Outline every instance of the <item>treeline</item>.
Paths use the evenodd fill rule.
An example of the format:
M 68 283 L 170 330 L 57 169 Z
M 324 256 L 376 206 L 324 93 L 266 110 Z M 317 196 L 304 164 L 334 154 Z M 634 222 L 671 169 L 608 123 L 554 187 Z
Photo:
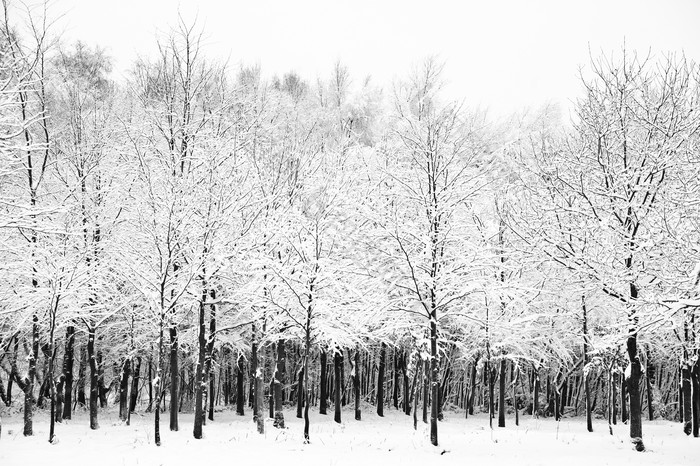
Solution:
M 116 403 L 126 424 L 134 411 L 153 412 L 155 443 L 160 444 L 160 415 L 167 413 L 170 430 L 179 430 L 179 412 L 195 412 L 193 435 L 201 439 L 206 424 L 225 406 L 252 415 L 261 433 L 269 416 L 275 427 L 284 427 L 284 406 L 295 406 L 309 442 L 310 407 L 342 423 L 352 408 L 356 420 L 400 408 L 414 424 L 430 423 L 430 441 L 437 446 L 439 421 L 445 416 L 485 412 L 503 428 L 507 417 L 585 415 L 589 432 L 595 416 L 629 424 L 631 440 L 642 451 L 642 416 L 680 420 L 679 431 L 699 437 L 700 381 L 698 316 L 699 249 L 700 76 L 696 64 L 672 54 L 659 59 L 626 52 L 593 60 L 582 77 L 582 97 L 575 102 L 570 123 L 549 107 L 497 123 L 462 103 L 441 100 L 441 64 L 429 58 L 389 91 L 353 77 L 341 63 L 313 84 L 292 73 L 267 81 L 258 67 L 230 67 L 207 60 L 198 28 L 183 22 L 159 42 L 158 55 L 137 60 L 123 83 L 112 80 L 110 59 L 100 48 L 54 41 L 42 15 L 26 14 L 3 0 L 0 73 L 0 395 L 6 406 L 24 411 L 24 435 L 32 435 L 35 407 L 48 409 L 51 442 L 58 424 L 87 408 L 91 429 L 99 429 L 100 411 Z

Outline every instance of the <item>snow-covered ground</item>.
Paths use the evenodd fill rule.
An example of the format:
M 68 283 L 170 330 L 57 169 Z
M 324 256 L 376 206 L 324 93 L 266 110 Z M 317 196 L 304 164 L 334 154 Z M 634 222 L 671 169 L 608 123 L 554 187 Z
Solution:
M 628 439 L 628 426 L 618 425 L 610 436 L 605 421 L 595 421 L 593 434 L 586 432 L 584 419 L 568 418 L 558 423 L 551 419 L 537 420 L 526 417 L 517 428 L 510 417 L 505 428 L 489 429 L 487 416 L 479 415 L 465 420 L 459 413 L 446 413 L 446 419 L 439 424 L 440 446 L 432 447 L 428 440 L 428 427 L 420 421 L 417 432 L 413 430 L 411 418 L 390 409 L 382 420 L 368 409 L 360 422 L 354 420 L 352 410 L 342 412 L 345 418 L 342 426 L 333 422 L 332 412 L 327 416 L 311 413 L 311 444 L 303 445 L 303 423 L 291 410 L 285 414 L 287 429 L 278 431 L 268 422 L 265 436 L 258 435 L 250 416 L 240 417 L 229 411 L 217 413 L 217 421 L 207 423 L 204 440 L 195 440 L 192 436 L 192 414 L 180 415 L 180 432 L 169 431 L 167 411 L 161 418 L 162 447 L 153 444 L 153 415 L 133 415 L 131 426 L 122 425 L 115 413 L 100 412 L 100 430 L 90 431 L 85 413 L 77 414 L 73 420 L 57 425 L 58 444 L 52 445 L 47 442 L 48 426 L 45 413 L 37 412 L 35 419 L 35 437 L 22 437 L 21 413 L 3 420 L 3 431 L 0 440 L 0 466 L 26 465 L 193 465 L 244 464 L 254 466 L 265 464 L 342 465 L 367 466 L 380 465 L 519 465 L 556 465 L 560 466 L 637 465 L 692 466 L 700 464 L 700 439 L 685 436 L 679 423 L 657 421 L 644 423 L 644 439 L 648 452 L 637 453 Z

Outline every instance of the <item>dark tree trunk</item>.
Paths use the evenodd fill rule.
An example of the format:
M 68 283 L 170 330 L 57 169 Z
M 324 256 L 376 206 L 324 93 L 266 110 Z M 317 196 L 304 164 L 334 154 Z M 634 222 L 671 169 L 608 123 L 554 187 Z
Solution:
M 490 360 L 487 360 L 485 367 L 485 375 L 487 379 L 488 387 L 488 400 L 489 422 L 490 427 L 492 427 L 495 410 L 494 382 L 495 374 L 495 370 L 492 370 L 490 366 Z
M 263 354 L 262 350 L 259 354 L 256 351 L 256 370 L 254 374 L 255 384 L 255 398 L 256 400 L 254 409 L 257 409 L 257 413 L 254 413 L 254 419 L 256 420 L 257 430 L 259 434 L 264 434 L 265 430 L 265 417 L 262 413 L 264 406 L 264 382 L 263 378 L 264 366 Z M 255 330 L 253 332 L 255 336 Z
M 244 362 L 243 355 L 240 355 L 238 359 L 237 369 L 237 415 L 244 416 L 245 396 L 244 373 Z
M 135 412 L 138 394 L 138 390 L 140 378 L 141 362 L 142 360 L 140 356 L 135 357 L 135 363 L 132 380 L 129 408 L 129 412 Z
M 98 400 L 99 394 L 98 375 L 98 371 L 95 348 L 95 327 L 88 327 L 88 334 L 87 353 L 90 370 L 90 380 L 89 407 L 90 427 L 93 431 L 99 428 L 98 419 Z
M 153 376 L 152 357 L 153 356 L 149 355 L 148 366 L 148 384 L 147 382 L 149 400 L 146 412 L 151 412 L 153 408 Z
M 419 356 L 416 359 L 415 372 L 413 390 L 413 420 L 414 430 L 417 430 L 418 416 L 417 418 L 418 403 L 419 393 L 421 389 L 422 369 L 422 361 Z
M 505 427 L 505 399 L 506 385 L 505 381 L 506 375 L 506 362 L 505 358 L 502 358 L 499 365 L 499 408 L 498 427 Z
M 690 435 L 692 432 L 692 391 L 690 363 L 687 358 L 684 358 L 681 374 L 682 378 L 682 417 L 684 425 L 683 427 L 683 431 L 686 435 Z
M 693 437 L 700 437 L 700 361 L 696 359 L 691 373 L 692 395 L 692 416 L 693 418 L 692 427 Z
M 123 364 L 122 369 L 119 392 L 119 416 L 122 421 L 126 421 L 128 414 L 128 394 L 130 371 L 130 358 L 126 358 Z
M 642 406 L 640 390 L 640 384 L 642 371 L 637 348 L 637 318 L 634 308 L 630 308 L 628 316 L 630 327 L 630 333 L 627 339 L 627 350 L 630 368 L 627 383 L 627 389 L 629 393 L 630 425 L 630 436 L 634 444 L 637 451 L 644 451 L 645 448 L 642 439 Z M 632 301 L 636 301 L 638 297 L 638 291 L 635 283 L 630 283 L 630 297 Z M 631 267 L 632 256 L 626 259 L 627 268 Z
M 63 411 L 65 399 L 64 396 L 65 376 L 62 374 L 59 378 L 59 382 L 56 387 L 56 400 L 55 421 L 61 423 L 63 419 Z
M 430 432 L 431 445 L 438 446 L 438 425 L 439 403 L 440 390 L 439 383 L 438 347 L 437 342 L 437 319 L 436 310 L 433 304 L 430 322 L 430 365 L 431 401 Z M 434 304 L 434 295 L 432 300 Z
M 393 402 L 394 408 L 398 410 L 399 406 L 398 403 L 399 397 L 400 375 L 400 358 L 398 355 L 398 348 L 394 348 L 393 352 Z
M 304 397 L 303 386 L 304 374 L 304 370 L 303 365 L 298 372 L 297 383 L 297 408 L 296 417 L 301 419 L 303 416 Z
M 96 359 L 98 379 L 98 397 L 100 404 L 100 408 L 107 408 L 107 397 L 106 399 L 107 390 L 104 384 L 104 373 L 102 361 L 102 353 L 99 349 L 96 352 Z
M 628 411 L 627 406 L 628 408 L 627 397 L 627 382 L 624 376 L 621 379 L 621 420 L 624 424 L 628 422 Z
M 286 361 L 285 340 L 280 338 L 277 345 L 277 356 L 276 367 L 274 375 L 274 420 L 273 425 L 277 428 L 285 428 L 283 409 L 283 386 L 285 382 Z
M 39 342 L 38 319 L 37 315 L 33 315 L 32 334 L 32 348 L 28 358 L 28 375 L 25 383 L 24 404 L 24 427 L 23 432 L 24 436 L 33 436 L 33 404 L 34 406 L 33 392 L 34 382 L 36 378 L 36 366 L 39 348 Z
M 354 363 L 352 371 L 355 406 L 355 420 L 361 420 L 361 411 L 360 400 L 361 396 L 360 383 L 361 379 L 360 366 L 360 350 L 356 348 L 354 356 Z
M 11 405 L 12 399 L 13 378 L 13 374 L 11 373 L 8 379 L 7 385 L 7 389 L 6 400 L 5 402 L 8 407 Z
M 450 387 L 451 375 L 452 370 L 451 365 L 449 358 L 446 360 L 445 369 L 443 373 L 443 377 L 442 382 L 439 386 L 440 388 L 438 394 L 438 420 L 440 421 L 444 420 L 443 409 L 444 404 L 447 399 L 448 395 L 448 391 Z
M 165 343 L 164 326 L 164 313 L 161 311 L 159 326 L 159 334 L 157 348 L 157 359 L 155 371 L 155 377 L 152 379 L 153 389 L 155 395 L 154 418 L 154 441 L 157 447 L 161 445 L 160 428 L 160 420 L 161 406 L 165 393 L 164 385 L 162 379 L 164 375 L 164 347 Z M 149 361 L 149 373 L 150 371 L 151 365 Z
M 335 401 L 334 412 L 335 410 L 334 421 L 337 423 L 341 423 L 341 402 L 343 383 L 342 375 L 343 359 L 342 353 L 340 349 L 337 349 L 334 353 L 334 371 L 335 380 L 334 384 L 335 388 Z
M 568 395 L 568 378 L 562 382 L 562 386 L 561 401 L 559 408 L 559 418 L 563 417 L 565 413 L 565 409 Z
M 403 381 L 403 387 L 402 396 L 403 408 L 406 415 L 410 415 L 412 407 L 411 402 L 411 397 L 410 382 L 408 374 L 408 363 L 405 351 L 402 354 L 402 361 L 401 366 Z
M 586 416 L 587 432 L 593 432 L 592 421 L 592 410 L 590 388 L 589 379 L 588 374 L 584 374 L 584 385 L 585 407 Z
M 54 378 L 54 366 L 53 368 L 54 360 L 52 356 L 47 378 L 49 382 L 50 408 L 50 420 L 49 443 L 53 443 L 55 439 L 55 427 L 57 411 L 57 389 Z M 50 332 L 51 333 L 50 342 L 50 354 L 54 355 L 53 340 L 53 333 L 54 329 L 52 328 Z M 55 324 L 51 326 L 55 328 Z
M 275 410 L 275 406 L 274 387 L 275 386 L 274 375 L 271 381 L 270 382 L 268 400 L 269 398 L 269 418 L 274 419 Z
M 178 420 L 178 373 L 179 369 L 178 354 L 178 347 L 179 349 L 177 327 L 173 325 L 169 328 L 170 342 L 170 374 L 171 378 L 170 393 L 170 431 L 179 431 Z
M 259 401 L 258 390 L 258 349 L 256 329 L 256 325 L 252 324 L 251 358 L 251 369 L 250 373 L 252 390 L 250 394 L 251 407 L 253 412 L 253 420 L 257 425 L 259 414 L 259 410 L 260 406 L 258 402 Z
M 478 356 L 474 362 L 471 368 L 469 395 L 467 403 L 467 411 L 469 415 L 474 415 L 474 399 L 476 391 L 476 380 L 477 370 Z
M 384 399 L 384 384 L 385 378 L 386 356 L 386 344 L 382 341 L 380 351 L 380 356 L 378 372 L 377 389 L 377 412 L 378 416 L 383 417 Z
M 592 423 L 592 409 L 591 405 L 589 379 L 587 370 L 588 358 L 588 335 L 587 307 L 586 307 L 584 298 L 582 295 L 583 325 L 583 361 L 582 374 L 584 387 L 585 405 L 587 428 L 587 432 L 593 432 Z
M 216 353 L 214 349 L 217 323 L 216 319 L 217 311 L 215 301 L 216 303 L 216 290 L 214 289 L 209 291 L 213 302 L 210 306 L 210 319 L 209 336 L 207 344 L 207 359 L 206 361 L 207 371 L 209 375 L 209 402 L 208 419 L 212 421 L 214 420 L 214 413 L 216 380 L 214 366 L 215 365 Z
M 515 416 L 515 425 L 519 427 L 519 408 L 518 399 L 516 391 L 516 388 L 519 376 L 520 375 L 519 368 L 515 369 L 513 364 L 511 364 L 511 375 L 513 391 L 513 395 L 512 400 Z
M 615 368 L 612 377 L 612 401 L 611 399 L 612 407 L 611 406 L 612 414 L 612 424 L 615 425 L 617 424 L 618 407 L 617 401 L 618 393 L 617 388 L 619 381 L 619 372 Z
M 206 289 L 206 284 L 203 283 L 201 299 L 199 304 L 198 325 L 198 354 L 195 379 L 195 411 L 194 418 L 193 435 L 195 439 L 201 439 L 203 434 L 203 424 L 205 417 L 204 397 L 205 383 L 204 379 L 206 351 L 206 338 L 205 313 Z M 173 405 L 171 400 L 171 430 L 173 421 L 172 414 L 173 407 L 178 404 Z M 178 371 L 173 371 L 171 366 L 171 374 Z M 175 421 L 177 424 L 177 417 Z
M 423 387 L 423 406 L 422 417 L 423 423 L 428 424 L 429 420 L 428 415 L 428 407 L 430 399 L 430 363 L 428 359 L 424 360 Z
M 87 362 L 86 349 L 85 345 L 81 345 L 80 350 L 79 375 L 78 373 L 77 401 L 77 402 L 81 407 L 85 407 L 87 404 L 85 393 L 86 369 Z
M 647 365 L 645 377 L 646 383 L 647 401 L 649 421 L 654 421 L 653 400 L 653 391 L 652 389 L 655 370 L 653 365 L 649 361 L 649 357 L 647 357 Z M 650 350 L 646 353 L 650 354 Z
M 637 352 L 637 344 L 636 335 L 632 334 L 627 341 L 627 349 L 631 368 L 627 382 L 627 387 L 629 394 L 630 402 L 630 436 L 638 451 L 644 451 L 644 446 L 642 439 L 642 416 L 640 391 L 641 365 Z
M 323 347 L 320 352 L 320 389 L 319 412 L 320 414 L 325 415 L 327 414 L 327 401 L 328 397 L 327 382 L 327 351 Z
M 63 363 L 63 373 L 65 382 L 64 386 L 63 407 L 63 419 L 71 419 L 72 411 L 73 370 L 74 360 L 74 350 L 75 330 L 74 326 L 71 325 L 66 328 L 66 336 L 65 349 Z
M 536 419 L 539 415 L 539 399 L 540 385 L 539 366 L 533 365 L 534 378 L 533 397 L 533 415 Z

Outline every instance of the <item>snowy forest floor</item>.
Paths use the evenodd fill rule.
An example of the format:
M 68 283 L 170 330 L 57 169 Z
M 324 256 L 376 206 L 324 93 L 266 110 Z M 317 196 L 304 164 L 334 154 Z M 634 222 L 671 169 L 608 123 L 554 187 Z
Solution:
M 206 423 L 203 441 L 192 437 L 193 414 L 181 414 L 179 432 L 169 431 L 167 411 L 161 418 L 162 447 L 153 444 L 153 415 L 132 415 L 131 426 L 122 425 L 114 411 L 100 412 L 100 430 L 90 431 L 86 413 L 75 413 L 74 419 L 57 425 L 58 444 L 48 444 L 48 423 L 44 412 L 35 412 L 34 437 L 23 437 L 21 412 L 4 418 L 0 443 L 0 466 L 29 465 L 194 465 L 227 463 L 257 465 L 265 464 L 342 465 L 461 465 L 465 464 L 512 465 L 646 465 L 685 466 L 696 465 L 700 456 L 700 440 L 683 435 L 680 423 L 657 421 L 644 423 L 644 440 L 648 452 L 636 453 L 629 440 L 628 425 L 617 424 L 611 437 L 605 421 L 595 420 L 593 433 L 587 433 L 584 418 L 565 418 L 559 423 L 550 418 L 536 420 L 526 415 L 517 428 L 511 415 L 507 420 L 507 427 L 489 429 L 487 416 L 482 414 L 463 419 L 464 413 L 448 413 L 439 426 L 440 447 L 431 446 L 428 439 L 428 426 L 419 421 L 418 429 L 413 431 L 412 418 L 388 409 L 383 420 L 372 411 L 363 412 L 363 421 L 354 421 L 352 410 L 343 410 L 344 424 L 334 424 L 332 408 L 327 416 L 311 413 L 311 444 L 303 445 L 303 419 L 297 419 L 293 410 L 285 412 L 286 429 L 278 430 L 268 421 L 265 435 L 257 434 L 250 415 L 238 416 L 232 410 L 216 413 L 216 421 Z

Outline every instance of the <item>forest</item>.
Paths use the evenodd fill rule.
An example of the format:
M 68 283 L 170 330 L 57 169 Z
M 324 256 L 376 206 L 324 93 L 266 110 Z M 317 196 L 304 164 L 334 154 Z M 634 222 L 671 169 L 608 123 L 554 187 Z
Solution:
M 201 440 L 210 424 L 228 410 L 251 419 L 250 432 L 283 429 L 291 416 L 300 419 L 304 442 L 314 442 L 313 423 L 323 414 L 345 425 L 400 411 L 412 429 L 428 426 L 426 441 L 437 447 L 445 420 L 483 415 L 487 429 L 517 425 L 525 418 L 585 417 L 581 436 L 597 420 L 628 433 L 629 448 L 645 451 L 643 424 L 660 419 L 674 422 L 678 437 L 700 437 L 700 67 L 680 52 L 619 50 L 593 55 L 580 72 L 580 96 L 573 96 L 570 116 L 550 104 L 497 121 L 465 102 L 444 97 L 441 60 L 427 57 L 389 88 L 356 76 L 340 61 L 314 83 L 292 72 L 267 80 L 258 66 L 235 65 L 208 59 L 201 24 L 183 20 L 157 40 L 159 54 L 132 62 L 126 80 L 113 80 L 111 59 L 99 45 L 55 40 L 46 16 L 17 10 L 4 0 L 0 34 L 0 417 L 21 416 L 23 436 L 36 436 L 35 424 L 48 423 L 48 443 L 80 412 L 91 430 L 101 429 L 102 414 L 113 408 L 125 426 L 135 414 L 149 420 L 152 442 L 161 446 L 161 430 L 185 430 Z M 0 424 L 0 451 L 9 441 Z

